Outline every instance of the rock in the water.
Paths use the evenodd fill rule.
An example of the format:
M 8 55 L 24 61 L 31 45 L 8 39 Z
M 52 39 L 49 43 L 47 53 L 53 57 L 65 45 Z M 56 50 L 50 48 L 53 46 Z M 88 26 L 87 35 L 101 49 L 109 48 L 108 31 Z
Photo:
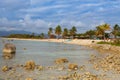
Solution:
M 57 64 L 67 63 L 69 61 L 65 58 L 58 58 L 60 59 L 56 59 L 55 62 Z
M 25 64 L 25 69 L 28 70 L 34 70 L 35 68 L 35 62 L 33 61 L 27 61 Z
M 3 57 L 6 59 L 10 59 L 14 57 L 15 55 L 16 49 L 15 45 L 11 44 L 12 43 L 9 43 L 5 44 L 5 45 L 3 49 Z
M 76 64 L 72 64 L 74 63 L 70 64 L 69 63 L 68 68 L 71 70 L 77 70 L 78 69 L 78 65 Z
M 16 52 L 16 48 L 14 44 L 8 43 L 7 42 L 4 46 L 3 51 L 3 53 L 15 53 Z
M 35 68 L 39 70 L 39 71 L 43 70 L 44 67 L 42 66 L 38 66 Z

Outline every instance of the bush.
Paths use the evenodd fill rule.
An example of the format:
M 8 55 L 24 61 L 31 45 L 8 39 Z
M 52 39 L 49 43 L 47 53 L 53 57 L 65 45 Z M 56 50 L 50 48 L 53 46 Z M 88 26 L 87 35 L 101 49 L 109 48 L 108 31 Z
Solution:
M 96 43 L 98 44 L 111 44 L 111 42 L 110 42 L 101 41 L 101 42 Z
M 120 39 L 115 39 L 114 42 L 114 44 L 120 44 Z
M 108 44 L 118 46 L 120 46 L 120 39 L 116 39 L 112 42 L 107 42 L 103 41 L 96 43 L 99 44 Z

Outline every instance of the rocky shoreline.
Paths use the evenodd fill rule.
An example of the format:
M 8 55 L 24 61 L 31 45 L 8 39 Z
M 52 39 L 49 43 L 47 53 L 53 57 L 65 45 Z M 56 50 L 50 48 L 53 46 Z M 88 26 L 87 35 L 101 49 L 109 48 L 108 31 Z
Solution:
M 55 65 L 51 66 L 42 66 L 38 64 L 37 64 L 33 61 L 32 60 L 28 61 L 24 64 L 20 64 L 12 66 L 7 66 L 7 65 L 2 67 L 2 72 L 9 76 L 10 77 L 6 77 L 5 80 L 13 80 L 11 79 L 18 80 L 39 80 L 41 79 L 37 76 L 39 76 L 43 75 L 45 71 L 50 71 L 52 72 L 57 71 L 58 75 L 53 75 L 49 73 L 47 77 L 48 77 L 49 80 L 109 80 L 109 78 L 104 74 L 95 74 L 87 70 L 87 66 L 83 65 L 79 65 L 74 63 L 69 62 L 69 60 L 65 58 L 60 58 L 58 59 L 57 59 L 53 62 L 55 62 Z M 28 77 L 30 76 L 26 76 L 26 74 L 32 74 L 32 76 Z M 22 71 L 22 73 L 18 71 L 18 70 Z M 46 80 L 48 79 L 43 79 Z
M 119 46 L 115 46 L 107 44 L 93 44 L 88 47 L 90 47 L 95 49 L 99 51 L 107 52 L 114 53 L 118 53 L 119 55 L 120 51 L 120 47 Z

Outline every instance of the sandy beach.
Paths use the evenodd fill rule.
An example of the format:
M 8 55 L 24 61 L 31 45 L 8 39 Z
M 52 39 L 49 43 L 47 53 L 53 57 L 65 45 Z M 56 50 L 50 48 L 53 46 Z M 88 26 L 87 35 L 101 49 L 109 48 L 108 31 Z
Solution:
M 89 46 L 93 44 L 97 44 L 96 43 L 104 40 L 99 40 L 85 39 L 26 39 L 12 38 L 4 38 L 2 39 L 15 40 L 23 40 L 34 41 L 38 41 L 51 42 L 56 42 L 61 43 L 74 44 L 78 45 Z
M 120 47 L 119 46 L 115 46 L 107 44 L 97 44 L 97 43 L 105 40 L 101 40 L 87 39 L 28 39 L 14 38 L 2 38 L 4 41 L 4 39 L 9 41 L 14 40 L 22 40 L 33 41 L 37 41 L 50 42 L 60 43 L 69 44 L 73 44 L 77 45 L 86 46 L 96 49 L 99 51 L 101 51 L 105 52 L 106 51 L 114 53 L 116 52 L 119 53 L 120 51 Z

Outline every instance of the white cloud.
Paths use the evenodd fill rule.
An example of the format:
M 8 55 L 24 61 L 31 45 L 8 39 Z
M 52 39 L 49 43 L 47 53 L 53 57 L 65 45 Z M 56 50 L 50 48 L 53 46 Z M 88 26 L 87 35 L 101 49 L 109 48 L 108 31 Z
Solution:
M 40 19 L 34 20 L 32 20 L 28 15 L 22 20 L 16 20 L 10 21 L 6 18 L 4 18 L 0 19 L 0 29 L 3 30 L 8 30 L 6 31 L 11 30 L 24 30 L 34 32 L 38 32 L 36 33 L 41 32 L 47 31 L 45 30 L 48 29 L 49 25 L 48 27 L 48 22 L 45 21 Z
M 10 9 L 14 9 L 14 10 L 28 7 L 30 4 L 30 0 L 25 1 L 27 0 L 0 0 L 0 8 Z
M 115 23 L 120 24 L 120 18 L 119 20 L 120 14 L 119 16 L 120 10 L 120 0 L 105 0 L 107 1 L 101 0 L 97 0 L 99 1 L 93 0 L 56 0 L 58 1 L 52 0 L 0 0 L 1 5 L 0 6 L 0 29 L 5 29 L 14 30 L 12 29 L 21 30 L 19 29 L 37 32 L 47 32 L 48 27 L 56 27 L 59 23 L 64 29 L 64 27 L 71 28 L 71 26 L 75 26 L 80 29 L 78 30 L 81 31 L 91 29 L 103 22 L 110 23 L 108 24 L 113 24 Z
M 70 5 L 54 5 L 50 6 L 43 6 L 35 7 L 26 9 L 22 9 L 19 11 L 26 12 L 34 12 L 32 13 L 37 12 L 41 12 L 49 10 L 61 8 L 65 8 L 69 6 Z

